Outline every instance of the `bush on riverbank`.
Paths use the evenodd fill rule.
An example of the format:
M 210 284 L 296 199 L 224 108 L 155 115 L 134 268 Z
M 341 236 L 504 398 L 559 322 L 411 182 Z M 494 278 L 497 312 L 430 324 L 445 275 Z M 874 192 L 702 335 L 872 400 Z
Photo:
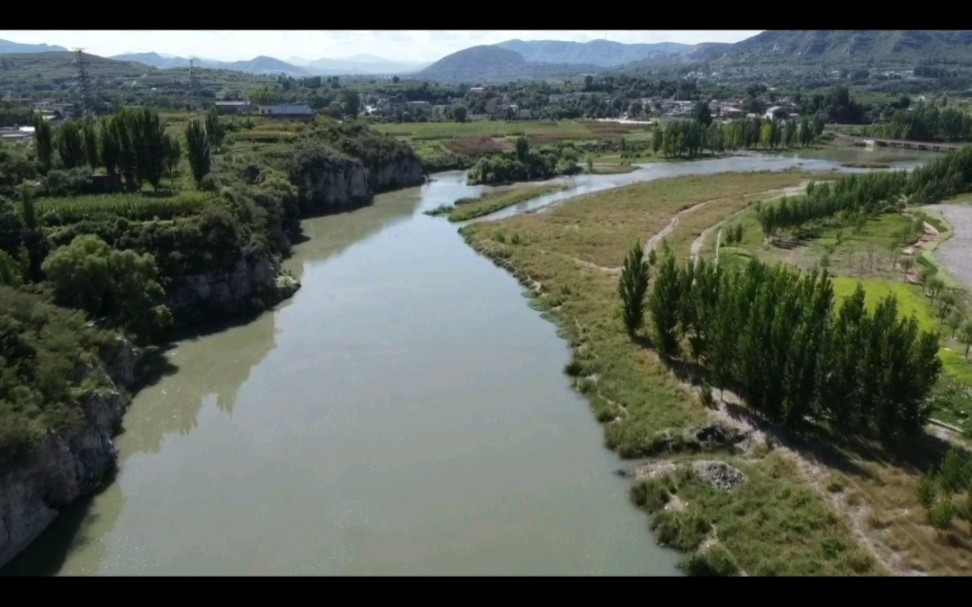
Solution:
M 517 142 L 517 150 L 515 156 L 499 155 L 489 156 L 478 161 L 469 172 L 468 178 L 470 184 L 485 184 L 489 185 L 504 184 L 519 181 L 544 180 L 560 175 L 573 175 L 582 171 L 578 164 L 579 156 L 573 147 L 562 147 L 537 151 L 530 149 L 526 139 L 521 137 Z
M 41 295 L 27 293 L 0 285 L 0 461 L 23 454 L 52 433 L 75 427 L 84 420 L 79 406 L 86 394 L 106 385 L 106 378 L 99 374 L 88 374 L 84 370 L 97 366 L 99 349 L 110 344 L 115 336 L 91 325 L 81 312 L 72 311 L 47 303 Z

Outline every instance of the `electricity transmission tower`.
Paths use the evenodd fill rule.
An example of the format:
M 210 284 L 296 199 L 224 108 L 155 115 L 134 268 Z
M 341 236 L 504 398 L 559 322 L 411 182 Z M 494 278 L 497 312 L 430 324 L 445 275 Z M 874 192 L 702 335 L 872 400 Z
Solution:
M 190 87 L 189 96 L 190 94 L 190 102 L 195 102 L 199 97 L 201 88 L 194 65 L 194 59 L 191 58 L 189 71 Z
M 81 99 L 81 113 L 85 116 L 90 116 L 94 114 L 94 110 L 92 96 L 92 86 L 87 72 L 87 68 L 83 48 L 75 48 L 76 56 L 77 81 Z

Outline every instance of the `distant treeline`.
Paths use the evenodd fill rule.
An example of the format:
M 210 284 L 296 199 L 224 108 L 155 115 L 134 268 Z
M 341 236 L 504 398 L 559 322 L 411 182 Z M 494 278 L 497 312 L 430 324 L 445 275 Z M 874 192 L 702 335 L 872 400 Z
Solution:
M 824 123 L 819 117 L 813 120 L 806 118 L 784 121 L 759 118 L 746 118 L 724 124 L 714 122 L 707 125 L 701 120 L 675 120 L 654 126 L 652 144 L 653 151 L 666 157 L 693 157 L 705 151 L 716 153 L 728 150 L 751 149 L 758 147 L 769 149 L 807 146 L 817 141 L 823 131 Z
M 793 229 L 811 221 L 840 214 L 851 215 L 872 215 L 903 204 L 902 196 L 911 204 L 928 204 L 966 191 L 972 183 L 972 146 L 968 146 L 959 151 L 931 161 L 924 166 L 910 172 L 872 173 L 846 176 L 830 184 L 810 183 L 804 196 L 785 198 L 776 204 L 757 207 L 757 217 L 765 234 L 772 235 L 782 229 Z
M 894 113 L 887 124 L 875 125 L 867 129 L 870 134 L 880 137 L 932 141 L 972 141 L 972 114 L 957 107 L 937 107 L 932 104 L 920 103 L 906 111 L 902 109 Z

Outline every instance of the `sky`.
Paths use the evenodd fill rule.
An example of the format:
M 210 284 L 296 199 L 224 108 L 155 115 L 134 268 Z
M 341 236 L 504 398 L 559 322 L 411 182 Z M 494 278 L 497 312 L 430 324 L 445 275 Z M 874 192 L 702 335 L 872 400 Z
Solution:
M 626 43 L 678 42 L 690 44 L 705 42 L 736 42 L 755 35 L 760 31 L 716 30 L 564 31 L 550 30 L 528 31 L 500 30 L 405 30 L 319 31 L 299 30 L 277 31 L 218 31 L 214 30 L 168 31 L 128 30 L 92 31 L 77 30 L 61 31 L 0 30 L 0 39 L 23 43 L 43 43 L 59 45 L 72 49 L 83 48 L 90 54 L 108 56 L 132 52 L 155 52 L 186 57 L 190 56 L 229 61 L 251 59 L 256 56 L 266 55 L 285 60 L 296 58 L 311 60 L 323 58 L 346 58 L 361 54 L 375 55 L 396 61 L 430 62 L 467 47 L 483 44 L 493 44 L 511 39 L 534 40 L 570 40 L 580 42 L 603 39 Z

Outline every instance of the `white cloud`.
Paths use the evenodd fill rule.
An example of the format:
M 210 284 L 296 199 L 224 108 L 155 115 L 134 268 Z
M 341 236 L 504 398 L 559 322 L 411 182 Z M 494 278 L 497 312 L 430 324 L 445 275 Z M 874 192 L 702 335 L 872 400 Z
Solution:
M 604 39 L 627 43 L 678 42 L 687 43 L 712 42 L 735 42 L 754 35 L 759 31 L 693 31 L 689 30 L 591 31 L 563 31 L 545 30 L 523 31 L 500 30 L 454 31 L 445 30 L 363 31 L 200 31 L 31 31 L 0 31 L 0 39 L 18 42 L 58 44 L 70 48 L 83 47 L 91 54 L 107 56 L 130 52 L 156 52 L 173 55 L 203 57 L 224 60 L 249 59 L 259 55 L 267 55 L 279 58 L 296 57 L 308 59 L 348 57 L 359 54 L 369 54 L 402 61 L 434 61 L 450 53 L 478 44 L 493 44 L 510 39 L 538 40 L 543 39 L 585 41 Z

